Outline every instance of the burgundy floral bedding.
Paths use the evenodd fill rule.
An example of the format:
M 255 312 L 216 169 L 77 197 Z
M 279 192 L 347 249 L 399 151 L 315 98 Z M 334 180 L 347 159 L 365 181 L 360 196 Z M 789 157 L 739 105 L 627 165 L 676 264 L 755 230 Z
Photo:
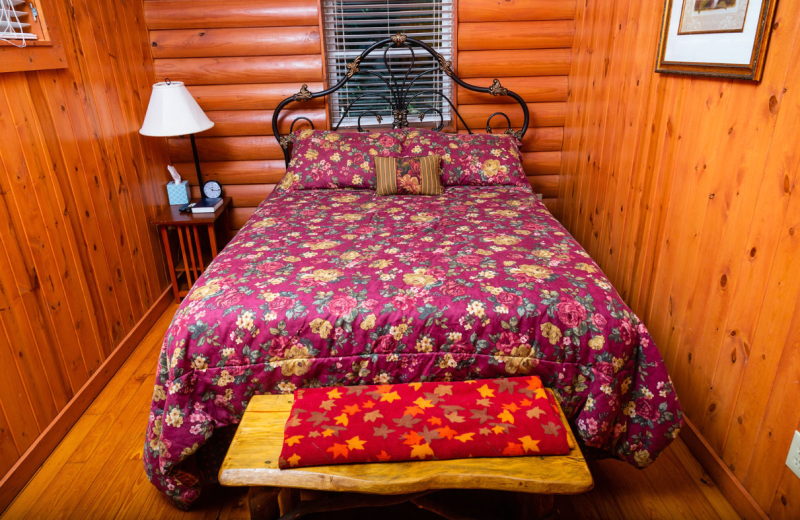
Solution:
M 238 423 L 251 397 L 259 393 L 290 393 L 300 388 L 461 380 L 536 375 L 557 392 L 578 436 L 586 446 L 602 449 L 643 469 L 678 435 L 683 415 L 662 359 L 647 330 L 622 301 L 598 267 L 528 189 L 505 186 L 479 187 L 448 187 L 440 197 L 379 196 L 373 191 L 331 190 L 277 191 L 262 203 L 248 223 L 203 274 L 177 311 L 162 346 L 145 445 L 144 463 L 148 478 L 180 507 L 188 507 L 199 495 L 201 484 L 196 462 L 217 429 Z

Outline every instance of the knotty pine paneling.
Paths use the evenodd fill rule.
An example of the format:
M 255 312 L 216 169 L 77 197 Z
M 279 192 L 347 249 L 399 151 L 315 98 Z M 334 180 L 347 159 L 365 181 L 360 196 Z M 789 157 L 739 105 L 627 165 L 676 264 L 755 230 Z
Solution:
M 167 159 L 166 141 L 141 137 L 138 133 L 154 79 L 150 45 L 140 2 L 91 2 L 87 0 L 52 0 L 54 11 L 46 13 L 49 23 L 57 25 L 66 51 L 67 69 L 0 74 L 0 359 L 3 367 L 0 388 L 0 470 L 4 475 L 47 427 L 143 315 L 168 284 L 162 249 L 149 220 L 167 204 L 164 188 Z
M 619 292 L 646 323 L 663 354 L 685 411 L 704 437 L 759 504 L 773 518 L 800 518 L 800 482 L 784 464 L 793 432 L 800 427 L 800 386 L 797 381 L 800 370 L 800 192 L 796 191 L 800 158 L 797 136 L 800 131 L 800 3 L 779 2 L 762 82 L 758 83 L 655 74 L 653 70 L 662 12 L 636 0 L 609 2 L 578 2 L 571 62 L 563 154 L 556 214 L 601 266 Z
M 523 166 L 535 192 L 542 195 L 548 208 L 555 208 L 559 175 L 561 171 L 564 128 L 566 118 L 570 68 L 574 31 L 575 0 L 508 0 L 501 2 L 474 0 L 457 0 L 457 51 L 455 68 L 460 77 L 470 84 L 488 87 L 496 77 L 503 86 L 519 94 L 527 104 L 530 116 L 529 127 L 522 144 Z M 502 111 L 509 117 L 512 127 L 518 129 L 524 120 L 522 110 L 513 98 L 477 93 L 456 87 L 457 106 L 466 124 L 473 132 L 485 132 L 489 116 Z M 490 121 L 495 134 L 504 131 L 509 123 L 500 114 Z M 458 121 L 459 131 L 465 131 L 463 122 Z
M 270 193 L 285 171 L 282 150 L 273 135 L 271 124 L 273 110 L 284 98 L 297 93 L 304 82 L 313 91 L 323 90 L 324 66 L 317 0 L 297 0 L 290 2 L 275 0 L 144 0 L 145 12 L 153 51 L 156 78 L 183 81 L 215 124 L 214 128 L 197 136 L 197 144 L 204 180 L 217 179 L 233 199 L 231 225 L 237 231 L 261 201 Z M 323 98 L 304 103 L 296 103 L 283 112 L 281 131 L 287 132 L 292 120 L 299 116 L 308 117 L 317 129 L 328 128 L 327 110 Z M 194 193 L 199 194 L 189 138 L 174 138 L 169 140 L 169 158 L 193 186 Z M 308 122 L 299 121 L 294 129 L 309 128 Z

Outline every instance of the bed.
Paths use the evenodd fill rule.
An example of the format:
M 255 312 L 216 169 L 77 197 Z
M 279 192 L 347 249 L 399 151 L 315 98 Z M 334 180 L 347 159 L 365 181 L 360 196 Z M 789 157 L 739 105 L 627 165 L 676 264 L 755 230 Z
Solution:
M 372 189 L 291 189 L 296 180 L 289 172 L 279 188 L 263 201 L 248 222 L 199 279 L 181 305 L 165 337 L 159 361 L 144 452 L 144 466 L 150 481 L 183 509 L 196 500 L 206 480 L 214 480 L 213 446 L 225 448 L 225 432 L 237 424 L 253 394 L 290 393 L 301 387 L 463 380 L 536 374 L 559 396 L 564 410 L 585 447 L 623 459 L 637 467 L 646 468 L 677 435 L 684 419 L 662 359 L 644 324 L 630 311 L 594 262 L 527 187 L 517 183 L 445 186 L 442 196 L 379 196 Z M 527 128 L 528 114 L 522 98 L 496 84 L 485 88 L 463 84 L 442 59 L 440 64 L 459 85 L 490 94 L 512 96 L 524 107 L 525 120 L 521 131 L 508 130 L 520 139 Z M 304 89 L 278 106 L 273 125 L 289 160 L 292 134 L 282 137 L 277 128 L 278 112 L 290 102 L 328 94 L 341 84 L 314 95 Z M 401 35 L 375 43 L 364 55 L 380 47 L 416 46 L 436 55 L 426 44 Z M 408 126 L 401 105 L 395 127 Z

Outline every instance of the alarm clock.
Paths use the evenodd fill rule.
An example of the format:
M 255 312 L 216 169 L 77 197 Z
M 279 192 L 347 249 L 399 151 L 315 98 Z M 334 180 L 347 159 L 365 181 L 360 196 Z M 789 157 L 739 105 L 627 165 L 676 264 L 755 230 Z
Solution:
M 217 181 L 211 180 L 206 182 L 203 186 L 203 195 L 207 198 L 220 198 L 222 195 L 222 187 Z

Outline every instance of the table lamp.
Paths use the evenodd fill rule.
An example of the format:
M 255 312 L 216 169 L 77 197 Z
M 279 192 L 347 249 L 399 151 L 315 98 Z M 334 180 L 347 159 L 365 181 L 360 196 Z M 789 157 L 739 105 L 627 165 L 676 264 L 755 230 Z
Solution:
M 140 134 L 147 136 L 170 137 L 189 135 L 191 142 L 198 181 L 201 193 L 201 201 L 205 201 L 204 186 L 194 134 L 211 128 L 215 125 L 206 115 L 183 83 L 166 79 L 166 81 L 157 83 L 153 86 L 153 90 Z

